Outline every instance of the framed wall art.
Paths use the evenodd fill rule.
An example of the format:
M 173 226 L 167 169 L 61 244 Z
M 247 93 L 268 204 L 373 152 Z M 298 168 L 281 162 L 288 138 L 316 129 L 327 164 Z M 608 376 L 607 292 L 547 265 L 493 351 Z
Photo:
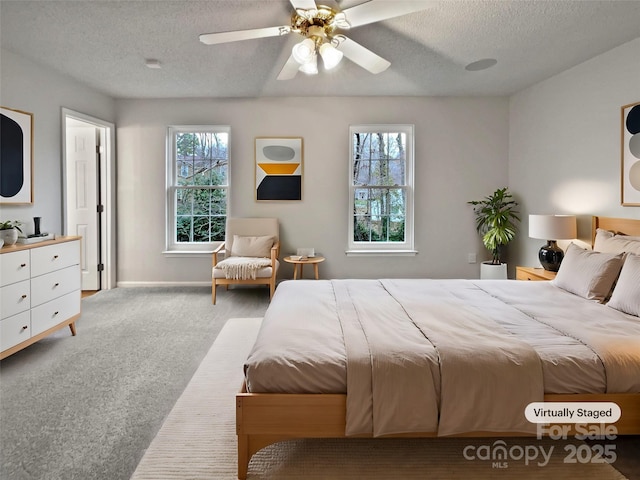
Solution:
M 0 106 L 0 204 L 33 204 L 33 114 Z
M 621 204 L 624 206 L 640 206 L 640 102 L 621 107 Z
M 301 200 L 302 194 L 303 141 L 301 137 L 256 137 L 255 145 L 256 201 Z

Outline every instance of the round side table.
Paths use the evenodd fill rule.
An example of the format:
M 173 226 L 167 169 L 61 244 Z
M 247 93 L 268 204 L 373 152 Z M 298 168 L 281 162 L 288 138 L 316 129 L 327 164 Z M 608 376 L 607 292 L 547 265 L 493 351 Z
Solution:
M 303 275 L 303 267 L 308 264 L 313 265 L 315 279 L 318 280 L 319 278 L 318 265 L 324 261 L 325 261 L 325 258 L 321 256 L 309 257 L 306 259 L 293 259 L 289 256 L 283 258 L 285 262 L 293 264 L 294 268 L 294 275 L 293 279 L 296 280 L 299 278 L 302 279 Z M 298 268 L 299 270 L 299 277 L 298 274 Z

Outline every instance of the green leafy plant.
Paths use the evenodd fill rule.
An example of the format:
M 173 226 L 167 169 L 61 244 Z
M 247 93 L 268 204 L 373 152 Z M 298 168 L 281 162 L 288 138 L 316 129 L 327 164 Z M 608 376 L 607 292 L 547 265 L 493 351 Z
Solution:
M 483 244 L 492 255 L 492 259 L 491 264 L 496 265 L 501 264 L 501 253 L 502 247 L 512 241 L 515 237 L 517 229 L 516 224 L 520 219 L 519 212 L 515 210 L 518 204 L 513 198 L 507 187 L 498 189 L 491 195 L 486 197 L 482 200 L 466 202 L 474 206 L 474 210 L 476 217 L 476 229 L 482 237 Z
M 17 221 L 4 221 L 0 222 L 0 230 L 9 230 L 14 228 L 18 230 L 18 231 L 22 233 L 22 230 L 20 229 L 20 225 L 22 225 L 22 222 L 15 220 Z

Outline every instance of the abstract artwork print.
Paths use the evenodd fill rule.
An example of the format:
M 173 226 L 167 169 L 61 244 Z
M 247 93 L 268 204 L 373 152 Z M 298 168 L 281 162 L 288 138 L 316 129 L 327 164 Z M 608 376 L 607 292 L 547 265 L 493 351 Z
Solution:
M 302 200 L 302 165 L 303 159 L 302 138 L 297 137 L 269 138 L 259 137 L 255 139 L 256 179 L 256 200 L 261 201 L 286 200 Z

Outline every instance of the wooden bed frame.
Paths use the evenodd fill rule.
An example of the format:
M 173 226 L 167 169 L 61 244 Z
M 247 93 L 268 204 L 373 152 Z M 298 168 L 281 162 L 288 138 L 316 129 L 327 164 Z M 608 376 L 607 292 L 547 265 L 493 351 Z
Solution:
M 238 478 L 242 480 L 246 479 L 250 459 L 259 450 L 278 441 L 300 438 L 344 438 L 346 421 L 346 394 L 293 394 L 247 393 L 244 383 L 241 390 L 236 396 L 236 426 L 238 441 Z M 640 434 L 640 392 L 631 394 L 581 394 L 545 395 L 544 400 L 548 402 L 614 402 L 621 407 L 622 417 L 614 424 L 619 435 Z M 629 235 L 640 236 L 640 220 L 592 217 L 592 245 L 597 227 Z M 528 436 L 526 434 L 488 432 L 470 432 L 457 436 L 466 437 L 483 437 Z M 401 435 L 395 435 L 392 437 L 437 437 L 437 432 L 426 432 Z

